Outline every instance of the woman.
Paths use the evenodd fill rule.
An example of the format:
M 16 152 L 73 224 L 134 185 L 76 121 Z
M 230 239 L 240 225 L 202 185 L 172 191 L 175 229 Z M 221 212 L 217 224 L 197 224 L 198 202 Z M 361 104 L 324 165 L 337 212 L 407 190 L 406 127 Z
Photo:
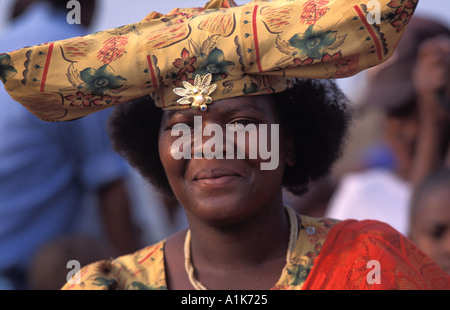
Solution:
M 277 281 L 286 262 L 287 249 L 292 252 L 296 242 L 290 234 L 291 229 L 297 235 L 298 231 L 291 226 L 282 199 L 282 185 L 297 193 L 305 192 L 310 181 L 315 180 L 327 173 L 332 163 L 338 156 L 350 116 L 344 97 L 332 82 L 301 80 L 291 90 L 273 95 L 227 99 L 212 103 L 207 113 L 194 110 L 161 111 L 154 106 L 148 97 L 117 107 L 111 121 L 111 134 L 117 150 L 157 187 L 170 195 L 175 195 L 188 214 L 192 239 L 192 257 L 199 266 L 205 266 L 214 280 L 205 281 L 207 288 L 252 288 L 267 289 L 288 284 Z M 172 128 L 182 123 L 193 127 L 194 116 L 202 115 L 202 127 L 214 122 L 221 126 L 243 124 L 281 124 L 279 142 L 279 166 L 274 170 L 261 170 L 261 158 L 249 159 L 249 137 L 247 138 L 245 159 L 174 159 L 171 152 L 173 142 L 180 137 L 172 135 Z M 159 265 L 161 276 L 157 283 L 144 282 L 148 287 L 191 288 L 185 269 L 185 250 L 190 251 L 185 231 L 156 246 L 161 249 L 166 260 L 165 266 Z M 299 265 L 285 271 L 299 285 L 303 284 L 312 262 L 308 255 L 316 255 L 318 243 L 301 242 L 305 257 Z M 324 230 L 332 221 L 316 221 L 304 218 L 295 218 L 297 225 Z M 200 269 L 194 272 L 202 279 Z M 204 144 L 211 138 L 203 137 Z M 311 221 L 313 226 L 304 226 Z
M 399 234 L 386 225 L 376 222 L 336 221 L 300 216 L 282 204 L 282 185 L 299 194 L 306 190 L 309 182 L 324 176 L 339 153 L 349 117 L 343 96 L 332 83 L 293 80 L 285 77 L 332 78 L 348 76 L 387 59 L 401 36 L 417 2 L 410 0 L 406 6 L 383 0 L 382 12 L 391 16 L 379 25 L 370 25 L 366 18 L 367 8 L 363 2 L 341 1 L 311 5 L 310 1 L 253 2 L 236 9 L 230 1 L 212 1 L 203 9 L 174 10 L 167 15 L 151 14 L 144 22 L 68 42 L 60 42 L 14 53 L 4 60 L 6 87 L 12 90 L 11 95 L 45 120 L 69 120 L 121 102 L 112 120 L 112 135 L 117 149 L 150 180 L 180 201 L 188 215 L 189 229 L 135 253 L 110 261 L 102 261 L 85 267 L 77 277 L 67 283 L 65 289 L 218 289 L 415 288 L 448 288 L 448 278 L 439 267 Z M 32 86 L 22 87 L 14 74 L 16 60 L 35 56 L 29 67 L 35 75 L 44 66 L 44 79 Z M 261 153 L 252 157 L 252 130 L 260 152 L 262 144 L 278 159 L 274 169 L 261 169 L 269 159 Z M 228 143 L 228 130 L 249 128 L 246 143 Z M 46 74 L 53 62 L 66 65 L 68 71 L 54 70 L 54 75 Z M 227 134 L 212 138 L 211 128 L 225 130 Z M 128 47 L 124 53 L 110 47 L 110 42 Z M 153 107 L 148 96 L 132 101 L 149 93 L 158 108 Z M 48 99 L 37 105 L 44 93 Z M 240 153 L 244 158 L 227 156 Z

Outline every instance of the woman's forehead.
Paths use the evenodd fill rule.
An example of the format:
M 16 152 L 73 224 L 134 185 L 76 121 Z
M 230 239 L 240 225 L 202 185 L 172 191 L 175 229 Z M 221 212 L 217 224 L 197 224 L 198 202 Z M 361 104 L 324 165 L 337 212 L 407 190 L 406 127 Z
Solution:
M 224 115 L 236 113 L 242 111 L 254 111 L 259 112 L 265 114 L 269 113 L 273 113 L 272 104 L 273 102 L 270 96 L 266 95 L 260 95 L 256 96 L 244 96 L 225 99 L 214 102 L 208 106 L 208 110 L 204 112 L 196 109 L 190 109 L 168 110 L 164 111 L 164 115 L 167 117 L 171 117 L 178 114 L 185 115 L 198 115 L 207 117 L 212 114 L 216 115 L 219 114 L 223 114 Z

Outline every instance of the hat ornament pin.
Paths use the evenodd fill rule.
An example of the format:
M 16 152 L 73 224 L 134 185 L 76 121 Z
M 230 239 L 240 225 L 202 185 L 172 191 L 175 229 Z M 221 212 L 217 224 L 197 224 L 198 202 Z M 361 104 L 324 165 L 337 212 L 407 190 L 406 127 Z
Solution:
M 207 111 L 207 105 L 212 103 L 213 101 L 210 95 L 217 89 L 217 84 L 211 84 L 212 80 L 212 74 L 209 73 L 203 76 L 196 75 L 194 79 L 194 85 L 186 81 L 181 82 L 185 88 L 176 88 L 172 91 L 177 95 L 183 97 L 176 101 L 181 105 L 191 105 L 191 108 L 195 109 L 199 109 L 202 111 Z

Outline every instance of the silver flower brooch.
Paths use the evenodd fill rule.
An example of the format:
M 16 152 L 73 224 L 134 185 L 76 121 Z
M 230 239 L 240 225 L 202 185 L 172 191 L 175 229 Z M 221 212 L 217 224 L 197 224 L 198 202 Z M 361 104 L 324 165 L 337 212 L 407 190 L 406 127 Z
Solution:
M 199 109 L 202 111 L 207 111 L 207 105 L 213 102 L 212 98 L 209 96 L 217 89 L 217 84 L 211 84 L 212 80 L 212 74 L 209 73 L 204 76 L 196 75 L 194 79 L 194 85 L 193 85 L 186 81 L 181 82 L 185 88 L 176 88 L 172 91 L 177 95 L 183 97 L 176 101 L 181 105 L 190 105 L 194 109 Z

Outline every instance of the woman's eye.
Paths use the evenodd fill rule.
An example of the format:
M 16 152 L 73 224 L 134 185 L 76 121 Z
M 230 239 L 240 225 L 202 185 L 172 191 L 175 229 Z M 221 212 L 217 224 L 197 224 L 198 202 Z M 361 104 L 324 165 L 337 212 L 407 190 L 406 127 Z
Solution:
M 190 130 L 193 128 L 194 128 L 194 124 L 190 122 L 181 122 L 171 125 L 168 126 L 168 129 L 171 130 L 181 131 Z
M 255 124 L 257 123 L 253 120 L 247 119 L 238 119 L 240 120 L 236 120 L 231 123 L 233 126 L 234 127 L 241 125 L 245 126 L 251 124 Z

